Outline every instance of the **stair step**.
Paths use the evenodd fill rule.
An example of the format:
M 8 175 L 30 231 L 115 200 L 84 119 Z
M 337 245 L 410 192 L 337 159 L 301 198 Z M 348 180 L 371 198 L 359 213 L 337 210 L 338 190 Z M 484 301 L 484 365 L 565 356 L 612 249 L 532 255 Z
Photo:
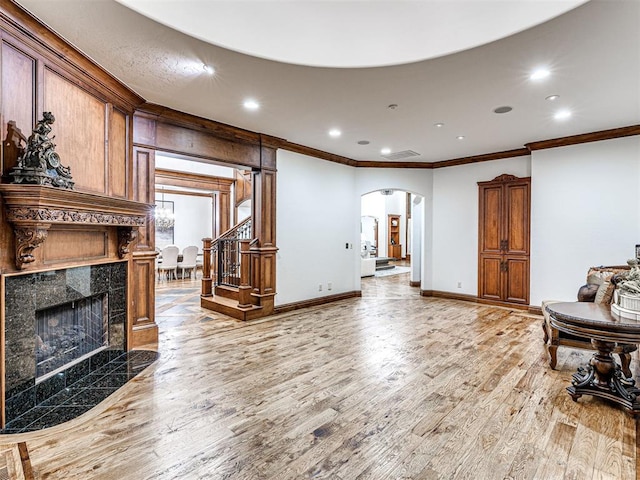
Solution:
M 253 305 L 245 308 L 239 308 L 237 300 L 232 299 L 219 296 L 215 296 L 211 297 L 201 297 L 201 307 L 224 314 L 236 319 L 244 321 L 250 320 L 261 317 L 262 307 Z

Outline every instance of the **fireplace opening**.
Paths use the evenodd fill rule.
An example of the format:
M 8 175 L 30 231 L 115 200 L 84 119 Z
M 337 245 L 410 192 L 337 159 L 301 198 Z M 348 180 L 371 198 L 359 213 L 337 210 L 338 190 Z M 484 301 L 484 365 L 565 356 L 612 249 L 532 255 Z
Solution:
M 36 330 L 35 334 L 36 352 L 36 381 L 40 381 L 104 348 L 109 345 L 108 332 L 108 296 L 105 292 L 97 295 L 36 311 Z

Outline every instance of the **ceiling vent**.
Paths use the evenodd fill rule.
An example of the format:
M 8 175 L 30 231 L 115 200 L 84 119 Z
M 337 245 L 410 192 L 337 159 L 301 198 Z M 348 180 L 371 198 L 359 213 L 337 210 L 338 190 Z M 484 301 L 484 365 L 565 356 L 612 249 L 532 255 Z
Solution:
M 420 154 L 414 151 L 410 150 L 404 150 L 406 151 L 395 152 L 384 155 L 381 156 L 389 160 L 397 160 L 418 156 L 420 156 Z

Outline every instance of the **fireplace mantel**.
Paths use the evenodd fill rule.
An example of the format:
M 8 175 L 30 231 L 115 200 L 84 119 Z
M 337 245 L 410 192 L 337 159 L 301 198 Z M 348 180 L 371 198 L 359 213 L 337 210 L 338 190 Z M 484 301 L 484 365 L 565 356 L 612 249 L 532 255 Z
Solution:
M 15 238 L 16 265 L 18 269 L 23 269 L 35 260 L 33 250 L 41 245 L 46 240 L 48 229 L 53 225 L 79 225 L 89 228 L 97 226 L 110 226 L 118 229 L 118 253 L 121 259 L 129 253 L 129 246 L 137 234 L 137 228 L 145 224 L 148 213 L 152 210 L 153 206 L 144 203 L 102 195 L 38 185 L 0 184 L 0 190 L 6 210 L 6 219 L 13 227 Z

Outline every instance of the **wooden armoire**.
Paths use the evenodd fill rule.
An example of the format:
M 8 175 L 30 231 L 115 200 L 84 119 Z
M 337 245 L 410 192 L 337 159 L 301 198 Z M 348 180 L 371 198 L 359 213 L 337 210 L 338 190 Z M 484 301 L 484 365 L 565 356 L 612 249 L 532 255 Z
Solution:
M 530 217 L 530 177 L 522 178 L 504 174 L 490 181 L 479 182 L 479 243 L 478 276 L 478 297 L 494 301 L 529 305 Z

